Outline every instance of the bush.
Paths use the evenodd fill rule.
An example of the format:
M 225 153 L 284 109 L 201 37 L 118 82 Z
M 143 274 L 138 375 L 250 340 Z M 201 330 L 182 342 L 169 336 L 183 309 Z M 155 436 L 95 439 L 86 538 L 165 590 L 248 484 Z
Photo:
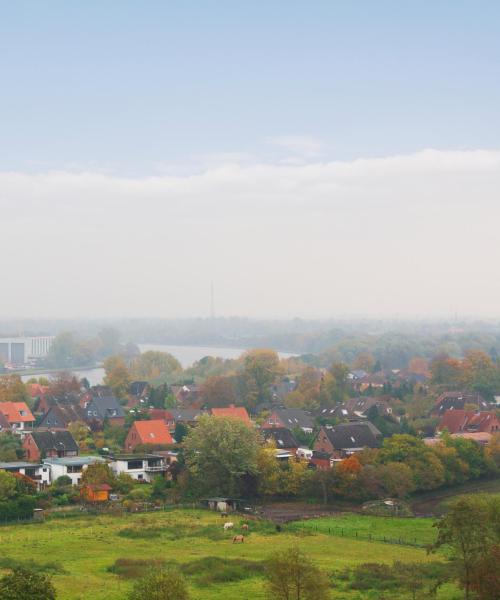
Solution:
M 144 577 L 148 572 L 150 570 L 154 568 L 158 569 L 165 567 L 165 561 L 158 559 L 140 559 L 118 558 L 111 566 L 107 568 L 107 571 L 126 579 L 132 579 Z
M 55 600 L 56 594 L 55 589 L 49 577 L 23 568 L 16 568 L 9 574 L 4 576 L 0 581 L 0 600 L 27 600 L 33 598 L 39 600 Z
M 182 565 L 181 569 L 184 575 L 192 576 L 198 585 L 202 586 L 206 586 L 217 583 L 227 583 L 241 580 L 263 574 L 265 563 L 240 559 L 225 559 L 213 556 L 210 556 Z
M 142 579 L 136 582 L 132 591 L 128 596 L 129 600 L 189 600 L 189 594 L 187 585 L 182 575 L 176 569 L 171 568 L 162 570 L 155 570 L 151 569 L 147 575 Z

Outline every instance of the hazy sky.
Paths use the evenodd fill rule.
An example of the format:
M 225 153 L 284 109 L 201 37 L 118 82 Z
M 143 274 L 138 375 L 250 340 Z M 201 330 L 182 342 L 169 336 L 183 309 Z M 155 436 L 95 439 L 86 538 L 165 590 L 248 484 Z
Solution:
M 0 1 L 0 190 L 1 316 L 189 316 L 210 314 L 210 283 L 214 282 L 217 315 L 333 317 L 351 315 L 426 316 L 479 315 L 500 317 L 500 278 L 495 271 L 500 259 L 500 3 L 484 1 L 401 2 L 397 1 L 151 1 Z

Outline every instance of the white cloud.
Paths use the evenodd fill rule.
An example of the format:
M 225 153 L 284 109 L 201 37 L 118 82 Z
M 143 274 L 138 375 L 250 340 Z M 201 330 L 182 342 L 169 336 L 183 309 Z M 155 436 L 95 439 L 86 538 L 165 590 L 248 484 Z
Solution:
M 324 148 L 323 143 L 319 140 L 313 137 L 296 135 L 286 135 L 267 138 L 266 142 L 271 145 L 283 150 L 306 157 L 312 158 L 321 156 Z
M 200 173 L 126 179 L 96 172 L 0 173 L 2 284 L 0 315 L 168 315 L 208 314 L 210 280 L 216 283 L 219 314 L 333 316 L 343 314 L 499 314 L 500 281 L 493 268 L 500 260 L 497 227 L 500 216 L 500 151 L 425 151 L 405 156 L 300 165 L 259 164 L 217 161 Z

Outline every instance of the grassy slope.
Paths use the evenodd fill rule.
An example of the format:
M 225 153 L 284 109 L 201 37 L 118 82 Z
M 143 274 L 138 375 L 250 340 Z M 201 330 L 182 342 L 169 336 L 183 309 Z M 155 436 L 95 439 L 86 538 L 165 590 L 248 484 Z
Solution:
M 122 517 L 103 516 L 96 518 L 59 519 L 40 524 L 0 527 L 0 546 L 3 556 L 25 560 L 29 557 L 38 562 L 58 561 L 68 573 L 54 576 L 60 600 L 123 600 L 131 586 L 130 582 L 108 572 L 107 568 L 118 558 L 161 558 L 184 563 L 210 556 L 261 561 L 275 550 L 297 544 L 321 566 L 328 570 L 337 569 L 360 562 L 375 561 L 383 562 L 436 560 L 436 557 L 428 557 L 424 550 L 337 537 L 315 533 L 288 531 L 276 535 L 272 527 L 251 524 L 252 531 L 244 544 L 232 545 L 230 532 L 223 533 L 221 519 L 212 512 L 177 510 L 172 512 Z M 238 582 L 212 585 L 207 587 L 192 586 L 193 600 L 263 599 L 262 578 L 255 577 Z M 133 539 L 116 535 L 125 528 L 136 528 L 141 530 L 145 527 L 159 529 L 161 536 L 151 539 Z M 334 598 L 349 600 L 360 598 L 356 593 L 334 592 Z M 453 593 L 444 592 L 438 597 L 442 600 L 451 600 Z

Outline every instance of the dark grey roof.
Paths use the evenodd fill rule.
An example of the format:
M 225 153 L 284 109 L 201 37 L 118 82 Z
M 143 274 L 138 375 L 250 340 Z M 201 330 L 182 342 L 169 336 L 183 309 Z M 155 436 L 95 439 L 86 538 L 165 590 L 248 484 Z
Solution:
M 119 403 L 115 396 L 109 395 L 107 396 L 103 396 L 93 397 L 85 409 L 87 419 L 94 417 L 103 420 L 114 417 L 124 417 L 125 415 L 123 408 Z M 97 412 L 97 415 L 92 415 L 88 412 Z
M 78 452 L 78 446 L 72 435 L 69 431 L 33 431 L 31 434 L 39 450 L 47 452 L 51 450 L 69 452 Z
M 41 427 L 67 427 L 70 423 L 78 421 L 85 421 L 85 414 L 82 408 L 77 405 L 66 405 L 56 404 L 50 408 L 48 412 L 44 415 L 39 425 Z
M 204 414 L 202 410 L 196 409 L 169 409 L 175 421 L 188 422 L 194 421 L 198 417 Z
M 448 410 L 463 410 L 467 404 L 473 404 L 477 406 L 478 410 L 483 411 L 488 411 L 491 407 L 479 393 L 461 392 L 446 392 L 441 394 L 436 401 L 434 411 L 441 415 L 442 415 Z
M 283 409 L 277 409 L 273 411 L 282 422 L 284 427 L 291 429 L 296 428 L 304 428 L 313 429 L 314 425 L 314 421 L 311 415 L 302 409 L 285 408 Z
M 368 422 L 355 422 L 351 423 L 345 423 L 330 427 L 323 428 L 331 443 L 336 450 L 351 449 L 367 447 L 372 448 L 378 447 L 381 434 L 379 430 L 372 424 Z
M 276 444 L 277 449 L 288 448 L 298 448 L 299 445 L 295 437 L 289 429 L 282 427 L 275 428 L 265 428 L 261 430 L 263 437 L 267 440 L 274 440 Z
M 370 409 L 374 406 L 378 407 L 379 414 L 383 415 L 388 413 L 390 409 L 386 401 L 381 398 L 368 396 L 362 397 L 350 398 L 345 402 L 334 407 L 322 408 L 318 409 L 315 413 L 316 417 L 331 418 L 335 418 L 341 420 L 356 420 L 362 417 L 366 417 Z

